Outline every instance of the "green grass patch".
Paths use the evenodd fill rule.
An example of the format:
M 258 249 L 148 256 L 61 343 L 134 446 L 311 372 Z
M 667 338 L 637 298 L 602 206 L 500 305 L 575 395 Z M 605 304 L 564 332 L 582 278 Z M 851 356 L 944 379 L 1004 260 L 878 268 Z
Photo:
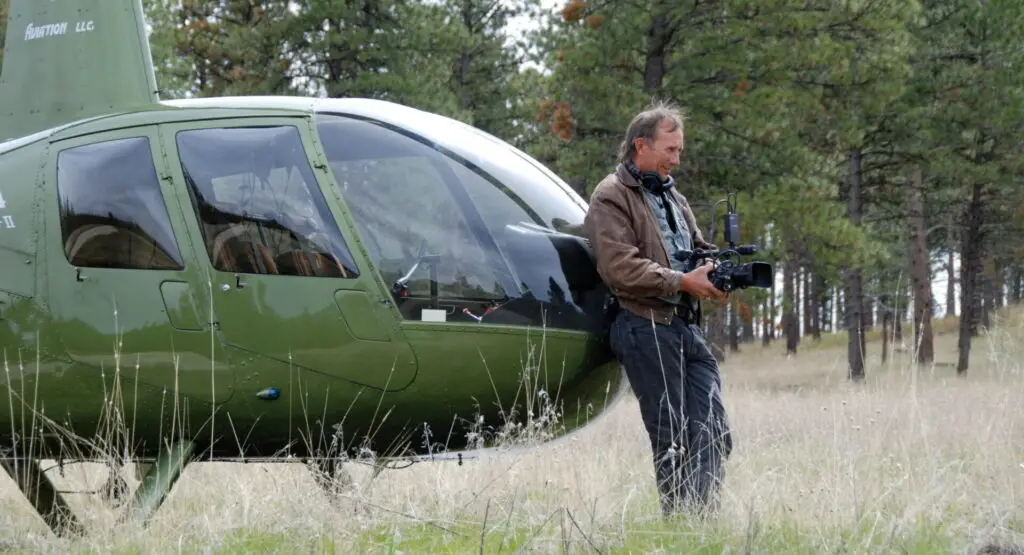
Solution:
M 192 541 L 196 552 L 213 553 L 225 555 L 239 553 L 280 554 L 303 553 L 344 553 L 345 549 L 340 545 L 336 539 L 324 534 L 307 534 L 300 530 L 288 531 L 272 531 L 248 529 L 239 529 L 218 538 L 216 549 L 211 550 L 211 546 L 200 541 Z
M 396 523 L 374 526 L 353 537 L 306 536 L 300 533 L 241 530 L 223 537 L 214 553 L 381 553 L 504 553 L 527 552 L 590 553 L 679 553 L 698 554 L 743 553 L 778 554 L 898 553 L 912 555 L 964 553 L 970 540 L 962 537 L 958 543 L 942 522 L 924 522 L 908 527 L 897 527 L 890 523 L 870 523 L 848 528 L 809 528 L 792 522 L 773 520 L 755 520 L 745 529 L 726 528 L 722 525 L 701 525 L 682 519 L 656 519 L 582 531 L 565 511 L 557 511 L 533 524 L 500 522 L 424 523 Z M 209 546 L 196 545 L 197 550 L 208 552 Z

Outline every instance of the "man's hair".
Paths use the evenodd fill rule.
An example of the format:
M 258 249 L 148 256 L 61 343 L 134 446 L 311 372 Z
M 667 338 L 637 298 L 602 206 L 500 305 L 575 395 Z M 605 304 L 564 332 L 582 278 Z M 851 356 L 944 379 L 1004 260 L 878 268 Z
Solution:
M 642 112 L 635 116 L 629 125 L 619 150 L 618 161 L 623 162 L 632 159 L 636 152 L 635 147 L 636 139 L 641 138 L 652 141 L 662 121 L 668 121 L 672 124 L 668 131 L 672 132 L 684 126 L 684 117 L 679 109 L 669 101 L 657 101 L 647 106 Z

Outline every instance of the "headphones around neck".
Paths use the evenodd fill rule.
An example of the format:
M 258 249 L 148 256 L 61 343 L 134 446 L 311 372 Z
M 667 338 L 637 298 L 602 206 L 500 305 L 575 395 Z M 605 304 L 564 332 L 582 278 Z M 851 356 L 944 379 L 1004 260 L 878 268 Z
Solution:
M 654 171 L 640 172 L 632 162 L 628 162 L 626 166 L 629 172 L 644 188 L 653 193 L 659 194 L 669 191 L 674 185 L 674 180 L 670 174 L 664 181 L 661 177 L 659 173 Z

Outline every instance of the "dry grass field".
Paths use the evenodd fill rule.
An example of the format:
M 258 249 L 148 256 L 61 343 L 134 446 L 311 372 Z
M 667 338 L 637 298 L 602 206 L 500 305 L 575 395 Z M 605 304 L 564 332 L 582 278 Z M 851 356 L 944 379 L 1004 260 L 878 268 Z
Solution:
M 722 511 L 712 522 L 664 521 L 658 513 L 649 448 L 634 399 L 628 395 L 604 419 L 565 441 L 527 451 L 493 455 L 465 463 L 420 464 L 385 472 L 371 482 L 369 468 L 353 466 L 350 485 L 329 497 L 302 465 L 200 463 L 190 466 L 147 528 L 113 524 L 114 512 L 87 494 L 73 497 L 94 530 L 88 537 L 68 541 L 51 536 L 6 475 L 0 493 L 3 510 L 0 547 L 13 552 L 188 553 L 256 552 L 265 553 L 517 553 L 1014 553 L 1024 534 L 1024 358 L 1024 316 L 1002 316 L 994 329 L 975 340 L 969 377 L 955 377 L 955 322 L 937 322 L 937 365 L 919 370 L 910 363 L 908 351 L 897 351 L 883 367 L 877 334 L 869 344 L 867 382 L 856 386 L 845 381 L 845 336 L 803 342 L 798 357 L 786 358 L 780 341 L 769 348 L 749 344 L 723 364 L 723 376 L 737 447 L 728 463 Z M 85 490 L 97 489 L 106 476 L 101 466 L 70 466 L 60 484 Z

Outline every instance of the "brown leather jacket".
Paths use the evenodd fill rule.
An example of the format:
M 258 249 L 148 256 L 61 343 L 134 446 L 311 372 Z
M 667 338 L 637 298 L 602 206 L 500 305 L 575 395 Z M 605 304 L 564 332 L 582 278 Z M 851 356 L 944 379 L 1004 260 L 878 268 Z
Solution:
M 605 177 L 592 192 L 584 225 L 585 231 L 591 242 L 595 253 L 598 273 L 617 298 L 621 307 L 641 316 L 662 323 L 669 323 L 675 314 L 675 306 L 656 297 L 673 295 L 678 292 L 683 273 L 671 269 L 667 251 L 656 220 L 645 199 L 641 186 L 623 165 L 619 164 L 614 172 Z M 704 249 L 710 246 L 703 238 L 692 211 L 685 197 L 673 189 L 673 195 L 693 236 L 693 244 Z

